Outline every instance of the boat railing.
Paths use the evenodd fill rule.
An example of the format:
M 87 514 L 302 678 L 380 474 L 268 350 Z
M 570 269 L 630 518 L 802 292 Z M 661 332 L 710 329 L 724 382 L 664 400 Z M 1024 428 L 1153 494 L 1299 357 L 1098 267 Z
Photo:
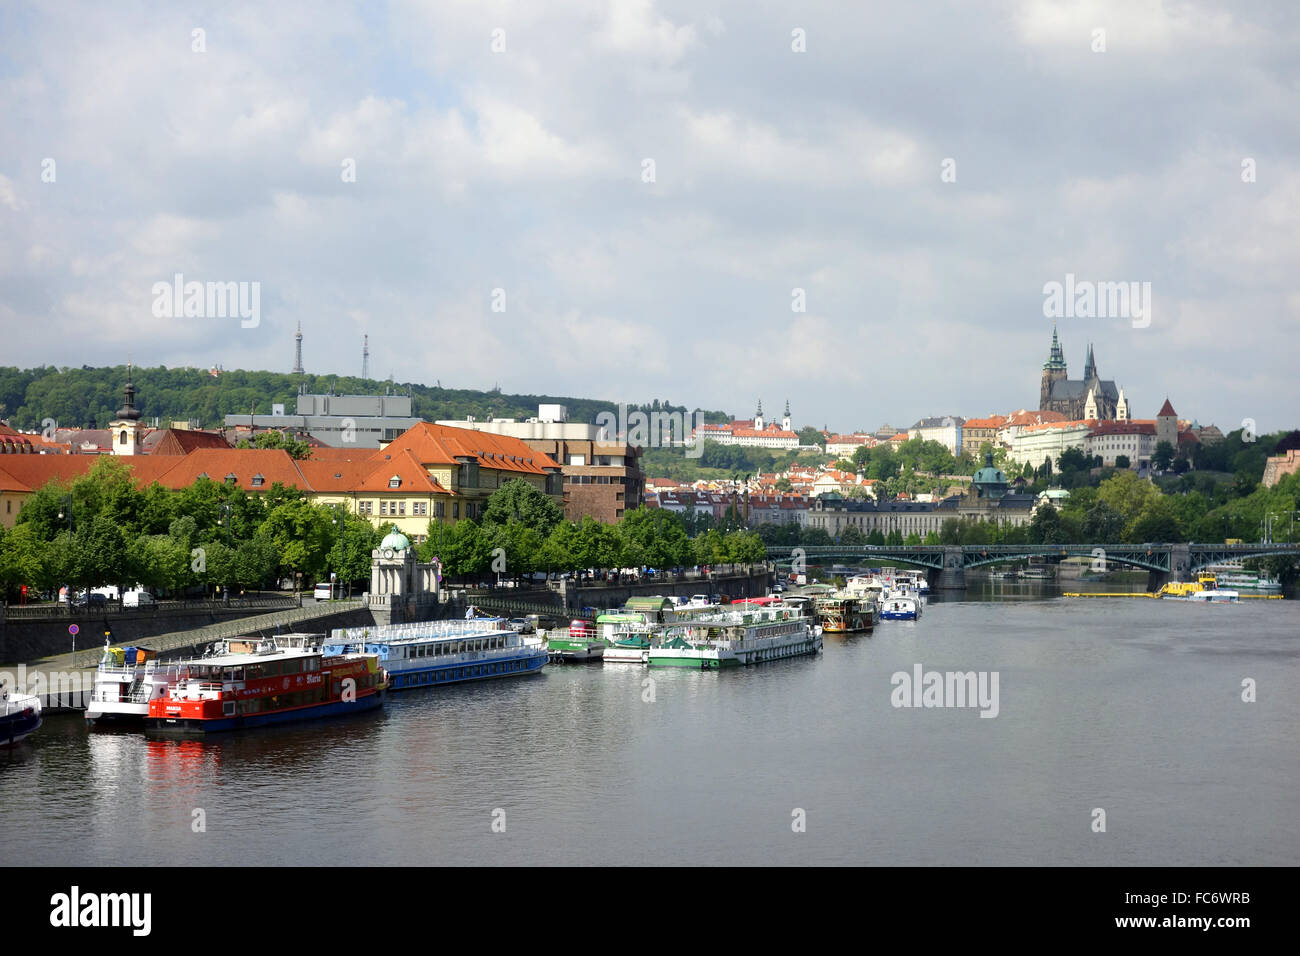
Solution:
M 34 695 L 7 694 L 0 700 L 0 704 L 3 708 L 3 715 L 7 716 L 23 713 L 29 709 L 40 710 L 40 699 Z

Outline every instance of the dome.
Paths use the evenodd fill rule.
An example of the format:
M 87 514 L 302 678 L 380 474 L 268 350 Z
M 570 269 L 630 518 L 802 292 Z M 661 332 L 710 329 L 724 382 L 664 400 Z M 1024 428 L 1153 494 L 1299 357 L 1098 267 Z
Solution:
M 972 478 L 972 485 L 979 497 L 999 497 L 1007 490 L 1007 479 L 1005 473 L 993 466 L 992 455 L 988 454 L 985 461 L 985 466 L 976 471 Z
M 390 532 L 384 537 L 380 545 L 381 549 L 391 548 L 396 551 L 402 551 L 410 548 L 410 540 L 404 535 L 394 526 Z

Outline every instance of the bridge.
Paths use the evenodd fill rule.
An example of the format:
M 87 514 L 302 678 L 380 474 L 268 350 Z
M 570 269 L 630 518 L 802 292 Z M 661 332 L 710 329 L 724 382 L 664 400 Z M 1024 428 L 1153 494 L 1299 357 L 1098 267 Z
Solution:
M 1067 557 L 1084 557 L 1146 570 L 1153 573 L 1158 581 L 1185 581 L 1207 566 L 1232 560 L 1272 556 L 1300 557 L 1300 544 L 1280 543 L 1236 544 L 1143 543 L 1136 544 L 966 545 L 833 545 L 798 547 L 767 547 L 768 558 L 780 564 L 792 563 L 799 556 L 804 561 L 845 560 L 857 563 L 877 563 L 881 560 L 892 560 L 924 567 L 933 586 L 956 589 L 965 588 L 964 571 L 969 568 L 1037 557 L 1056 562 Z

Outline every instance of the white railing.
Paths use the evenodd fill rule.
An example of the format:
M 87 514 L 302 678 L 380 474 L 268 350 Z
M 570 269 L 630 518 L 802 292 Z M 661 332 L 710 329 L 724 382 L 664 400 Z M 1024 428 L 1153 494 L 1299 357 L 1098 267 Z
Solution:
M 39 698 L 34 695 L 7 695 L 2 702 L 4 715 L 8 716 L 16 714 L 20 714 L 29 709 L 40 710 L 41 706 Z

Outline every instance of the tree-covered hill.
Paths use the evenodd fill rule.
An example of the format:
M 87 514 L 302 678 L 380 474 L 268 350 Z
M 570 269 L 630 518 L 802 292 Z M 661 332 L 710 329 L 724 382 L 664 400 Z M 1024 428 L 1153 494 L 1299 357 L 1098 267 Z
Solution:
M 387 390 L 412 394 L 414 416 L 429 420 L 497 417 L 524 418 L 536 416 L 538 404 L 557 403 L 568 407 L 570 421 L 594 423 L 599 412 L 618 412 L 614 402 L 562 396 L 504 394 L 497 390 L 452 389 L 413 383 L 394 383 L 335 375 L 297 375 L 264 371 L 224 370 L 214 376 L 204 368 L 133 367 L 137 406 L 148 421 L 157 418 L 165 425 L 174 420 L 197 420 L 203 428 L 219 426 L 227 414 L 270 414 L 272 403 L 282 403 L 292 415 L 300 385 L 306 392 L 346 394 L 382 394 Z M 62 427 L 104 427 L 121 405 L 125 366 L 65 368 L 47 367 L 28 369 L 0 366 L 0 416 L 16 428 L 35 429 L 48 417 Z M 647 406 L 634 406 L 646 411 L 686 412 L 686 408 L 658 400 Z M 720 411 L 706 411 L 703 418 L 709 422 L 728 421 L 731 417 Z

